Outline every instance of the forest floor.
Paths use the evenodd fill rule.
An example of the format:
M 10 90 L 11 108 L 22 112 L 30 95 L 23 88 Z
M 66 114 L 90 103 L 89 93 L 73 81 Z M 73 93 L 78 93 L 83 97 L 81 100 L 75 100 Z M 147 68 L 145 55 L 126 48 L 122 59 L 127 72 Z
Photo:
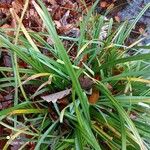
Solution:
M 53 33 L 54 38 L 47 35 L 46 26 L 41 18 L 40 14 L 35 7 L 37 5 L 31 0 L 26 0 L 27 8 L 21 21 L 23 25 L 19 26 L 23 32 L 17 35 L 21 38 L 15 39 L 19 22 L 16 17 L 20 18 L 25 7 L 25 1 L 21 0 L 0 0 L 0 34 L 10 40 L 14 46 L 17 44 L 28 49 L 23 49 L 23 52 L 27 51 L 27 57 L 22 55 L 24 53 L 15 52 L 12 53 L 8 50 L 14 47 L 6 43 L 1 45 L 1 38 L 0 41 L 0 119 L 0 149 L 6 149 L 17 150 L 26 146 L 31 150 L 36 148 L 38 150 L 40 145 L 34 143 L 34 139 L 42 145 L 47 144 L 43 140 L 46 136 L 48 139 L 48 134 L 44 135 L 44 131 L 50 130 L 47 126 L 52 123 L 45 119 L 50 118 L 55 123 L 59 117 L 62 119 L 64 109 L 73 107 L 68 95 L 73 92 L 71 83 L 67 81 L 68 77 L 67 74 L 61 65 L 64 63 L 58 53 L 55 52 L 55 46 L 50 53 L 47 47 L 52 48 L 57 39 Z M 106 87 L 111 93 L 114 96 L 122 98 L 122 94 L 127 94 L 127 96 L 132 96 L 132 88 L 129 81 L 128 83 L 124 82 L 126 73 L 132 75 L 135 70 L 137 71 L 138 67 L 134 67 L 133 73 L 129 65 L 125 65 L 114 68 L 109 72 L 106 68 L 100 77 L 97 72 L 97 67 L 98 63 L 95 63 L 89 55 L 91 53 L 88 48 L 87 51 L 83 56 L 81 60 L 80 56 L 90 43 L 95 49 L 93 42 L 90 38 L 92 32 L 87 36 L 90 40 L 82 47 L 80 47 L 80 40 L 79 42 L 79 46 L 75 43 L 81 36 L 81 22 L 83 21 L 85 16 L 89 13 L 93 6 L 95 0 L 87 0 L 83 1 L 79 0 L 42 0 L 51 16 L 58 35 L 62 40 L 64 48 L 68 50 L 67 53 L 70 59 L 74 64 L 73 69 L 84 68 L 77 72 L 78 76 L 83 70 L 84 75 L 79 76 L 79 81 L 81 88 L 86 91 L 88 101 L 91 105 L 95 105 L 100 97 L 105 98 L 93 85 L 98 81 L 107 82 Z M 125 31 L 118 25 L 122 24 L 125 29 L 124 21 L 128 20 L 131 21 L 139 14 L 149 1 L 145 1 L 109 0 L 102 0 L 96 4 L 93 13 L 93 17 L 90 21 L 96 20 L 100 15 L 105 15 L 104 20 L 109 22 L 109 28 L 111 25 L 111 18 L 113 18 L 114 27 L 112 31 L 121 34 L 120 31 Z M 109 62 L 109 58 L 111 55 L 112 59 L 119 54 L 133 56 L 137 51 L 134 49 L 128 52 L 129 47 L 139 46 L 143 47 L 149 45 L 149 40 L 150 30 L 148 26 L 150 20 L 149 9 L 141 18 L 131 32 L 130 36 L 123 43 L 127 47 L 127 54 L 122 53 L 122 47 L 117 49 L 117 53 L 108 53 L 108 57 L 104 55 L 100 56 L 104 59 L 99 63 L 105 63 L 111 66 Z M 114 144 L 114 148 L 118 148 L 121 144 L 119 140 L 111 141 L 109 135 L 103 135 L 102 132 L 106 130 L 106 134 L 109 129 L 111 133 L 115 132 L 116 136 L 120 136 L 123 131 L 116 131 L 118 126 L 110 123 L 114 128 L 102 126 L 103 130 L 101 131 L 103 141 L 98 141 L 104 147 L 107 149 L 111 149 L 111 144 Z M 55 146 L 54 150 L 61 147 L 61 142 L 65 143 L 67 149 L 69 146 L 69 141 L 72 145 L 71 135 L 67 134 L 67 130 L 72 132 L 71 125 L 78 126 L 74 120 L 74 115 L 68 113 L 68 119 L 69 117 L 73 120 L 71 123 L 66 120 L 60 126 L 62 135 L 67 137 L 63 142 L 62 138 Z M 102 109 L 98 105 L 91 108 L 91 116 L 100 108 L 102 112 L 102 118 L 106 111 L 105 107 L 108 103 L 109 112 L 106 113 L 106 119 L 109 115 L 115 120 L 119 116 L 113 107 L 107 102 L 101 101 L 102 105 Z M 37 114 L 42 113 L 45 115 L 34 118 L 35 116 L 29 116 L 28 112 L 21 108 L 22 102 L 28 101 L 28 98 L 32 100 L 32 107 L 27 107 L 30 113 Z M 53 58 L 58 64 L 51 62 L 57 68 L 51 68 L 56 76 L 51 75 L 45 71 L 50 68 L 45 64 L 49 62 L 47 58 Z M 16 129 L 21 127 L 26 122 L 26 126 L 22 128 L 25 130 L 20 137 L 26 139 L 31 139 L 31 142 L 26 142 L 19 139 L 13 140 L 19 135 Z M 109 37 L 113 41 L 123 38 L 123 35 L 117 38 L 116 39 L 117 34 L 113 36 L 110 35 L 106 41 L 104 49 L 108 49 L 112 46 L 109 42 Z M 137 113 L 137 108 L 133 107 L 133 111 L 128 110 L 129 112 L 129 118 L 134 120 L 140 113 L 143 114 L 145 110 Z M 29 45 L 31 45 L 36 49 L 40 49 L 40 52 L 47 57 L 35 55 L 39 59 L 40 63 L 34 57 L 31 59 L 34 54 Z M 128 119 L 124 110 L 121 110 L 116 103 L 115 107 L 125 116 L 127 124 L 132 127 L 132 123 Z M 108 28 L 105 24 L 101 38 L 100 39 L 105 41 L 107 38 L 108 33 L 105 33 Z M 146 61 L 144 65 L 138 64 L 139 68 L 137 75 L 139 74 L 141 68 L 143 69 L 149 68 L 149 65 L 145 66 Z M 98 127 L 99 123 L 94 123 L 92 130 L 98 134 Z M 22 114 L 24 116 L 15 118 L 12 114 L 20 114 L 19 109 L 23 111 Z M 143 83 L 150 84 L 149 80 L 140 78 L 138 81 Z M 138 91 L 144 89 L 143 85 L 139 85 L 143 88 L 134 90 L 133 93 L 138 96 L 139 92 Z M 135 145 L 134 149 L 139 148 L 137 145 L 138 141 L 133 138 L 132 144 Z M 83 114 L 88 118 L 85 113 L 87 108 L 84 108 L 85 103 L 80 105 L 83 107 Z M 148 52 L 147 47 L 145 50 L 140 49 L 142 55 Z M 116 82 L 116 76 L 120 74 L 121 81 Z M 61 85 L 59 77 L 60 74 L 60 78 L 64 78 L 64 85 Z M 135 137 L 139 137 L 137 133 L 133 126 L 133 130 Z M 55 83 L 50 87 L 46 88 L 51 84 L 52 77 Z M 35 65 L 40 67 L 34 70 L 30 69 Z M 141 118 L 136 122 L 136 126 L 142 122 Z M 51 106 L 50 103 L 56 103 L 58 99 L 58 105 Z M 86 73 L 93 74 L 92 80 Z M 143 93 L 147 93 L 148 89 L 147 86 L 143 91 Z M 43 134 L 41 140 L 36 134 Z M 35 103 L 41 100 L 41 99 L 49 103 L 42 102 Z M 77 129 L 73 135 L 77 136 L 76 132 L 81 132 Z M 26 62 L 27 59 L 32 61 L 31 64 Z M 95 24 L 87 27 L 90 30 Z M 33 40 L 30 40 L 29 36 L 30 32 Z M 148 131 L 148 125 L 145 125 L 146 131 Z M 129 142 L 131 137 L 132 136 L 127 135 Z M 97 54 L 92 54 L 93 58 L 95 58 Z M 17 62 L 18 69 L 14 69 Z M 36 122 L 44 126 L 37 126 Z M 116 113 L 113 117 L 110 112 Z M 123 104 L 123 108 L 127 109 L 125 104 Z M 92 147 L 82 144 L 90 149 Z M 109 139 L 107 144 L 104 139 Z M 82 96 L 79 89 L 79 95 L 77 96 Z M 141 56 L 147 58 L 146 54 Z M 127 67 L 129 69 L 127 70 L 132 72 L 126 72 Z M 18 81 L 14 81 L 17 76 Z M 141 134 L 143 129 L 139 129 Z M 55 136 L 59 132 L 52 134 Z M 149 92 L 147 95 L 139 95 L 142 96 L 148 96 Z M 43 71 L 42 69 L 43 65 L 45 65 Z M 19 72 L 19 78 L 16 72 Z M 31 82 L 30 84 L 26 84 L 26 82 Z M 94 139 L 92 144 L 89 142 L 93 147 Z M 139 145 L 142 147 L 142 141 Z M 96 122 L 96 118 L 93 118 L 94 121 Z M 38 74 L 34 74 L 37 70 Z M 132 78 L 133 82 L 137 82 Z M 120 87 L 124 85 L 124 89 Z M 89 135 L 94 136 L 90 132 Z M 106 73 L 108 78 L 105 78 Z M 139 41 L 141 37 L 143 40 Z M 85 38 L 82 42 L 87 40 Z M 78 52 L 79 48 L 82 50 Z M 110 82 L 112 78 L 114 81 Z M 41 117 L 40 121 L 37 119 Z M 60 114 L 59 110 L 63 113 Z M 12 125 L 13 129 L 9 126 Z M 28 133 L 32 130 L 31 134 Z M 121 45 L 122 43 L 116 43 Z M 84 70 L 88 71 L 85 73 Z M 128 129 L 126 129 L 128 134 Z

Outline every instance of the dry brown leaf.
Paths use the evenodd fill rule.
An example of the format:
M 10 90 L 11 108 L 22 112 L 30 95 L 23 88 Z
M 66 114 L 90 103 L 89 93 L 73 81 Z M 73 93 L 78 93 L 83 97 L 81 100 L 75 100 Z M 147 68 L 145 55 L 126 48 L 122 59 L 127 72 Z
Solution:
M 34 24 L 32 22 L 35 22 L 37 25 L 42 26 L 42 21 L 39 16 L 37 12 L 33 9 L 30 9 L 29 12 L 29 18 L 31 22 L 31 23 L 29 24 Z
M 54 24 L 55 23 L 57 29 L 58 29 L 62 26 L 60 22 L 61 21 L 54 20 Z
M 86 53 L 82 58 L 78 66 L 81 67 L 83 66 L 83 62 L 84 64 L 88 59 L 88 55 Z
M 0 8 L 4 8 L 7 9 L 11 7 L 11 4 L 12 0 L 0 0 Z
M 12 67 L 12 65 L 11 56 L 9 54 L 5 54 L 3 57 L 3 61 L 5 66 L 8 67 Z
M 94 87 L 91 95 L 90 95 L 88 99 L 90 104 L 95 104 L 98 100 L 100 96 L 99 90 L 95 88 Z
M 116 19 L 114 20 L 120 23 L 121 21 L 119 16 L 117 15 L 114 17 Z
M 50 37 L 47 38 L 47 43 L 51 45 L 55 44 L 54 43 L 52 38 Z
M 12 2 L 12 7 L 15 11 L 17 15 L 23 8 L 23 4 L 21 0 L 16 0 Z
M 71 24 L 67 24 L 66 26 L 62 26 L 59 28 L 59 32 L 64 34 L 68 34 L 71 30 L 73 27 L 73 25 Z
M 79 79 L 80 84 L 83 89 L 86 90 L 90 90 L 92 88 L 93 82 L 88 76 L 80 76 Z
M 43 96 L 41 96 L 41 98 L 48 102 L 51 102 L 56 103 L 57 101 L 58 100 L 59 100 L 65 97 L 71 93 L 71 89 L 66 89 L 68 90 L 65 90 L 55 93 L 49 95 Z
M 74 27 L 72 28 L 67 32 L 66 31 L 66 35 L 71 37 L 78 38 L 80 36 L 80 32 L 79 28 Z
M 4 24 L 4 25 L 0 27 L 7 35 L 12 36 L 13 34 L 13 32 L 9 30 L 10 28 L 11 30 L 12 26 L 8 24 Z
M 143 35 L 145 33 L 145 29 L 141 27 L 140 29 L 139 27 L 139 33 Z
M 111 84 L 107 83 L 107 87 L 111 92 L 113 89 L 113 88 Z
M 57 5 L 57 4 L 56 0 L 46 0 L 52 5 Z
M 4 101 L 4 97 L 0 94 L 0 110 L 4 109 L 3 108 L 1 102 L 2 101 Z
M 100 1 L 100 7 L 105 8 L 106 8 L 108 4 L 107 3 L 106 1 L 102 1 L 101 3 Z
M 68 24 L 67 20 L 70 14 L 70 13 L 69 9 L 63 16 L 60 21 L 62 25 L 62 26 L 66 26 Z

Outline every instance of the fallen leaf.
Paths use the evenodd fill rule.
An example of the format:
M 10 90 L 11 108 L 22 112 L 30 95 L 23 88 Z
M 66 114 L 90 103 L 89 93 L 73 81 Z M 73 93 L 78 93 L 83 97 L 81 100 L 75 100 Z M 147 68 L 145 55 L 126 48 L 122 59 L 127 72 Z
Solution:
M 9 54 L 5 54 L 3 57 L 3 61 L 5 66 L 8 67 L 12 67 L 12 65 L 11 58 Z
M 95 88 L 92 89 L 92 94 L 90 95 L 88 99 L 90 104 L 95 104 L 98 100 L 100 96 L 99 90 Z
M 108 4 L 107 3 L 106 1 L 102 1 L 101 3 L 100 1 L 100 7 L 105 8 L 106 8 Z
M 13 34 L 14 33 L 10 30 L 12 27 L 12 26 L 8 24 L 4 24 L 4 25 L 0 27 L 7 35 L 12 36 Z
M 107 87 L 111 92 L 113 89 L 113 88 L 111 84 L 107 83 Z
M 88 59 L 88 55 L 86 53 L 82 58 L 78 66 L 81 67 L 83 66 L 83 62 L 84 64 Z
M 53 39 L 50 37 L 47 38 L 47 43 L 51 45 L 54 45 Z
M 77 38 L 80 36 L 80 32 L 79 28 L 74 27 L 72 28 L 67 32 L 66 33 L 67 36 Z
M 38 28 L 39 30 L 41 26 L 42 28 L 42 21 L 39 16 L 37 12 L 32 8 L 31 9 L 30 8 L 28 12 L 27 10 L 27 15 L 26 19 L 28 22 L 29 28 L 34 29 L 36 31 L 38 31 Z
M 69 9 L 63 16 L 60 20 L 61 24 L 63 25 L 61 26 L 66 26 L 68 24 L 67 20 L 69 16 L 70 12 Z
M 56 26 L 57 30 L 58 29 L 62 26 L 61 25 L 60 21 L 54 20 L 54 22 Z
M 46 0 L 52 5 L 57 5 L 57 4 L 56 0 Z
M 11 7 L 11 2 L 14 0 L 0 0 L 0 8 L 4 8 L 7 9 Z
M 1 105 L 1 101 L 4 101 L 4 97 L 0 94 L 0 110 L 4 109 L 3 108 L 2 103 Z
M 7 131 L 5 129 L 1 124 L 0 126 L 0 133 L 1 137 L 0 144 L 0 149 L 2 150 L 7 141 L 7 139 L 6 138 L 2 138 L 7 135 Z
M 24 143 L 25 145 L 26 135 L 23 133 L 19 134 L 15 139 L 14 138 L 10 144 L 11 145 L 10 150 L 16 150 L 20 149 L 20 148 Z M 26 129 L 22 127 L 24 126 L 20 125 L 17 125 L 17 129 L 24 130 L 25 132 Z M 11 133 L 10 137 L 16 133 L 13 131 L 12 130 L 12 135 Z
M 55 93 L 49 95 L 43 96 L 41 96 L 41 98 L 48 102 L 51 102 L 56 103 L 57 101 L 58 100 L 59 100 L 65 97 L 71 93 L 71 88 L 66 90 L 65 90 Z
M 93 82 L 88 76 L 81 76 L 80 75 L 79 80 L 81 86 L 84 90 L 88 90 L 92 88 Z
M 1 101 L 0 104 L 0 110 L 8 108 L 10 105 L 11 107 L 12 101 Z
M 17 15 L 23 8 L 23 4 L 21 0 L 16 0 L 12 2 L 12 7 L 15 11 Z
M 140 29 L 139 27 L 139 32 L 142 36 L 145 32 L 145 29 L 141 27 Z
M 117 15 L 114 17 L 116 19 L 114 20 L 120 23 L 121 21 L 119 16 Z
M 66 26 L 62 26 L 59 28 L 59 32 L 62 34 L 68 34 L 71 30 L 73 28 L 73 24 L 67 24 Z

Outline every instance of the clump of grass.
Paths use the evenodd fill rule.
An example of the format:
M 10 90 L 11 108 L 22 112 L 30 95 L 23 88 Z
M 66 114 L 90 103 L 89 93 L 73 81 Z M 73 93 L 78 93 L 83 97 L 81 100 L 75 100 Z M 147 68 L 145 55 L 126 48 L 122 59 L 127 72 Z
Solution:
M 35 143 L 35 150 L 42 149 L 56 149 L 60 150 L 67 149 L 96 149 L 94 150 L 109 149 L 115 150 L 123 149 L 142 150 L 149 149 L 150 128 L 149 123 L 150 108 L 149 104 L 150 96 L 149 84 L 150 62 L 149 63 L 150 54 L 142 54 L 138 53 L 138 49 L 136 43 L 129 46 L 125 46 L 125 40 L 127 39 L 138 20 L 149 7 L 150 3 L 146 5 L 142 12 L 137 17 L 133 23 L 129 24 L 125 22 L 120 25 L 114 26 L 113 19 L 105 20 L 103 16 L 92 16 L 93 11 L 98 1 L 96 2 L 80 24 L 80 38 L 75 38 L 58 36 L 52 20 L 47 10 L 41 1 L 38 0 L 38 4 L 33 1 L 34 6 L 46 27 L 47 33 L 28 32 L 21 23 L 20 27 L 21 31 L 17 39 L 18 41 L 14 46 L 12 38 L 4 34 L 0 34 L 0 46 L 14 53 L 20 59 L 27 63 L 29 67 L 26 69 L 17 67 L 18 73 L 13 77 L 7 77 L 6 72 L 13 72 L 13 68 L 0 67 L 0 71 L 5 75 L 1 80 L 0 89 L 4 91 L 7 87 L 22 88 L 18 91 L 17 98 L 17 104 L 10 108 L 0 111 L 0 123 L 3 127 L 12 131 L 9 139 L 4 147 L 5 150 L 16 138 L 24 136 L 20 150 L 24 148 L 30 142 Z M 67 97 L 67 105 L 62 108 L 59 102 L 49 104 L 41 99 L 40 95 L 46 92 L 51 93 L 69 88 L 71 85 L 72 90 L 71 95 Z M 87 76 L 93 83 L 92 89 L 96 89 L 100 94 L 97 101 L 93 104 L 89 103 L 86 91 L 82 88 L 78 79 L 83 75 Z M 74 60 L 70 58 L 63 44 L 63 40 L 67 40 L 72 42 L 77 45 L 78 49 L 77 54 Z M 26 87 L 33 86 L 38 87 L 43 86 L 33 94 L 29 93 Z M 50 46 L 43 38 L 50 36 L 54 44 Z M 41 51 L 41 47 L 47 50 L 51 53 L 51 57 L 44 55 Z M 100 40 L 100 36 L 103 34 L 102 28 L 106 26 L 106 36 Z M 126 51 L 133 50 L 137 52 L 134 56 L 130 56 Z M 80 66 L 81 61 L 84 56 L 89 56 Z M 15 18 L 20 23 L 18 16 L 14 13 Z M 54 114 L 53 118 L 51 114 Z

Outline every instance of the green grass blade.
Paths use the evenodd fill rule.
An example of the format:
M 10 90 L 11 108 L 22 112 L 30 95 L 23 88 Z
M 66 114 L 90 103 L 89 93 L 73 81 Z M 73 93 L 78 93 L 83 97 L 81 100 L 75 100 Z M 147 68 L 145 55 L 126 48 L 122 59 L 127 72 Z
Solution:
M 81 104 L 82 105 L 84 114 L 89 122 L 90 122 L 89 109 L 88 100 L 86 96 L 83 92 L 81 88 L 80 84 L 76 76 L 76 74 L 72 66 L 71 62 L 65 49 L 56 32 L 55 28 L 54 28 L 52 19 L 51 19 L 47 10 L 43 4 L 40 0 L 37 1 L 41 4 L 42 10 L 34 1 L 33 5 L 34 3 L 35 8 L 44 22 L 47 28 L 47 30 L 52 38 L 53 38 L 54 43 L 56 44 L 55 46 L 57 47 L 58 53 L 58 54 L 63 61 L 70 77 L 73 84 L 75 86 L 76 92 L 79 97 Z

